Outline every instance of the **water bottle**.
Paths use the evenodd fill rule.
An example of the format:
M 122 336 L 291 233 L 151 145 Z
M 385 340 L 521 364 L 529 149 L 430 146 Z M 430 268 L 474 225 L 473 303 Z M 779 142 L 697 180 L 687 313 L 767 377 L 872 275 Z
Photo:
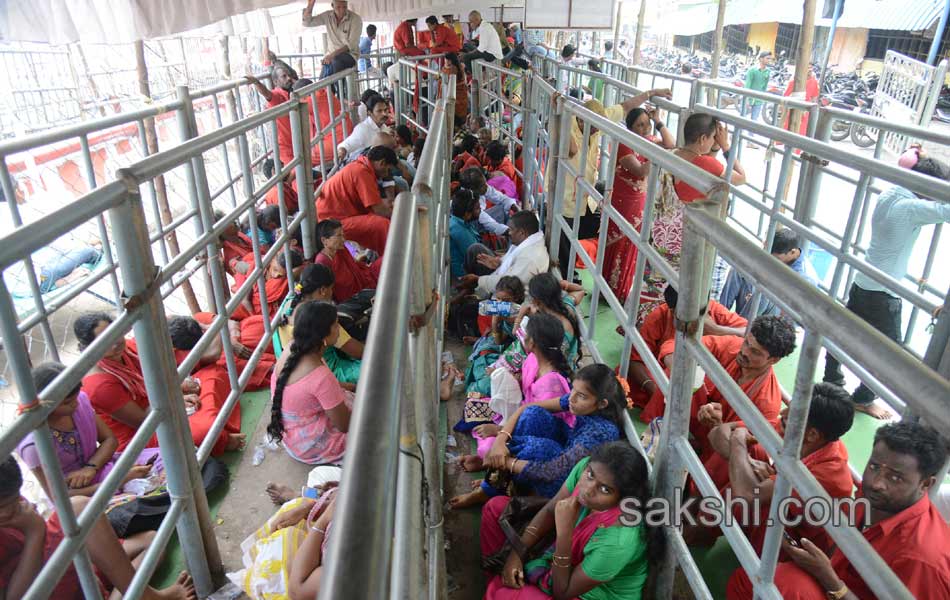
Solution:
M 521 309 L 520 305 L 511 302 L 488 299 L 480 302 L 478 311 L 481 316 L 498 316 L 507 317 L 515 315 Z

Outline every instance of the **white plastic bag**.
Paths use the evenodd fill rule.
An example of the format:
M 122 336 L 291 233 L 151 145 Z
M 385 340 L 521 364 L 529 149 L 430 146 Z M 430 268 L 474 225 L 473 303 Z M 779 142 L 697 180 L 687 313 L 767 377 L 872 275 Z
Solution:
M 496 368 L 491 374 L 491 397 L 488 405 L 492 410 L 502 416 L 502 422 L 506 421 L 518 408 L 522 404 L 523 397 L 520 385 L 511 372 L 504 368 Z

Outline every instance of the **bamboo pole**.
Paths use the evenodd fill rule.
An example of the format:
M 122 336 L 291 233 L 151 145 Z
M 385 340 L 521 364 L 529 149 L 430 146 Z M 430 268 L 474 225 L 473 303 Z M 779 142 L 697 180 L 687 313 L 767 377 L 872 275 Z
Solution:
M 81 44 L 77 43 L 70 47 L 75 49 L 77 54 L 84 74 L 90 87 L 90 91 L 92 95 L 92 103 L 94 107 L 98 105 L 100 116 L 106 117 L 105 103 L 100 103 L 99 95 L 99 91 L 94 79 L 90 72 L 86 58 L 83 50 Z
M 811 61 L 812 46 L 814 41 L 815 27 L 816 0 L 804 0 L 803 17 L 795 66 L 793 95 L 799 94 L 805 91 L 807 79 L 807 74 Z M 800 110 L 790 110 L 789 130 L 793 132 L 799 132 L 804 112 Z
M 619 47 L 619 41 L 621 26 L 623 0 L 617 0 L 617 7 L 613 37 L 613 59 L 620 62 Z
M 139 93 L 145 98 L 151 98 L 147 67 L 144 52 L 144 43 L 141 39 L 135 42 L 135 50 Z M 162 223 L 167 226 L 172 222 L 172 215 L 168 203 L 167 190 L 164 177 L 160 175 L 154 179 L 157 202 L 160 208 Z M 144 120 L 147 149 L 150 156 L 159 152 L 158 138 L 153 117 Z M 180 285 L 190 310 L 194 313 L 202 311 L 190 282 L 186 280 Z M 176 232 L 171 230 L 166 237 L 167 242 L 172 258 L 180 253 Z
M 713 81 L 718 78 L 722 51 L 724 22 L 727 3 L 727 0 L 719 0 L 718 6 L 716 26 L 713 39 L 713 50 L 711 60 L 711 72 L 710 77 Z M 715 94 L 713 88 L 707 88 L 707 104 L 712 106 L 715 105 Z

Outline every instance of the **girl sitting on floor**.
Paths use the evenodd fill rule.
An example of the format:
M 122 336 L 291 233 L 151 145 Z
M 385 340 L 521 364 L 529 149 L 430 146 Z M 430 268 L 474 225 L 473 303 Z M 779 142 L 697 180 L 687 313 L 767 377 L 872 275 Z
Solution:
M 324 351 L 333 346 L 339 335 L 336 306 L 327 302 L 307 302 L 296 308 L 294 319 L 293 340 L 288 350 L 281 355 L 272 378 L 272 416 L 267 431 L 274 440 L 281 441 L 288 453 L 297 460 L 308 464 L 335 463 L 342 459 L 352 407 L 352 393 L 344 390 L 323 359 Z
M 591 455 L 578 461 L 557 493 L 535 516 L 519 538 L 528 552 L 541 550 L 540 542 L 554 532 L 556 541 L 536 558 L 525 563 L 515 551 L 503 552 L 507 538 L 498 522 L 509 500 L 505 497 L 494 497 L 483 507 L 480 533 L 483 558 L 490 566 L 501 565 L 501 574 L 490 579 L 484 598 L 488 600 L 545 600 L 551 598 L 596 598 L 600 600 L 640 600 L 649 572 L 649 562 L 663 556 L 664 538 L 661 529 L 649 525 L 643 520 L 633 527 L 622 521 L 621 502 L 632 499 L 643 510 L 651 500 L 647 464 L 642 455 L 623 440 L 598 446 Z
M 450 499 L 450 508 L 460 508 L 481 504 L 491 497 L 504 494 L 533 492 L 546 497 L 554 497 L 575 464 L 602 443 L 619 439 L 626 402 L 624 392 L 612 369 L 604 364 L 592 364 L 583 368 L 574 375 L 572 392 L 561 397 L 521 405 L 498 432 L 491 449 L 482 461 L 469 455 L 463 459 L 470 470 L 490 469 L 488 475 L 473 492 Z M 568 410 L 575 417 L 572 425 L 554 415 Z

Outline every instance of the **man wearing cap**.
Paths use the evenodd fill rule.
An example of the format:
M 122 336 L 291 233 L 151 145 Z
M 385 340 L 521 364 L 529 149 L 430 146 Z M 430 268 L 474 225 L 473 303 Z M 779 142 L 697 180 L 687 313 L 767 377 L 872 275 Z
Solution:
M 312 14 L 316 0 L 308 0 L 307 5 L 303 12 L 302 23 L 304 27 L 312 27 L 325 26 L 327 32 L 328 50 L 322 61 L 323 65 L 321 74 L 322 78 L 355 66 L 359 53 L 359 44 L 363 26 L 361 17 L 354 12 L 349 10 L 347 0 L 333 0 L 333 9 L 314 16 Z
M 768 67 L 771 61 L 772 53 L 766 50 L 761 52 L 758 57 L 758 67 L 750 67 L 747 71 L 745 79 L 745 88 L 751 90 L 763 92 L 767 91 L 771 75 L 770 69 Z M 761 113 L 764 101 L 759 99 L 749 99 L 745 105 L 751 106 L 751 118 L 753 121 L 758 120 Z
M 880 193 L 871 218 L 871 238 L 865 258 L 869 264 L 899 282 L 903 282 L 907 274 L 908 263 L 921 229 L 925 225 L 950 221 L 950 204 L 928 199 L 900 186 L 894 186 Z M 897 344 L 902 344 L 902 300 L 890 289 L 859 270 L 855 277 L 848 296 L 847 308 L 866 321 Z M 929 157 L 919 145 L 913 145 L 897 161 L 900 166 L 945 182 L 950 180 L 950 166 Z M 874 392 L 862 383 L 851 396 L 856 410 L 880 419 L 887 419 L 892 415 L 887 409 L 876 404 Z M 838 360 L 828 352 L 823 381 L 842 386 L 846 385 Z

